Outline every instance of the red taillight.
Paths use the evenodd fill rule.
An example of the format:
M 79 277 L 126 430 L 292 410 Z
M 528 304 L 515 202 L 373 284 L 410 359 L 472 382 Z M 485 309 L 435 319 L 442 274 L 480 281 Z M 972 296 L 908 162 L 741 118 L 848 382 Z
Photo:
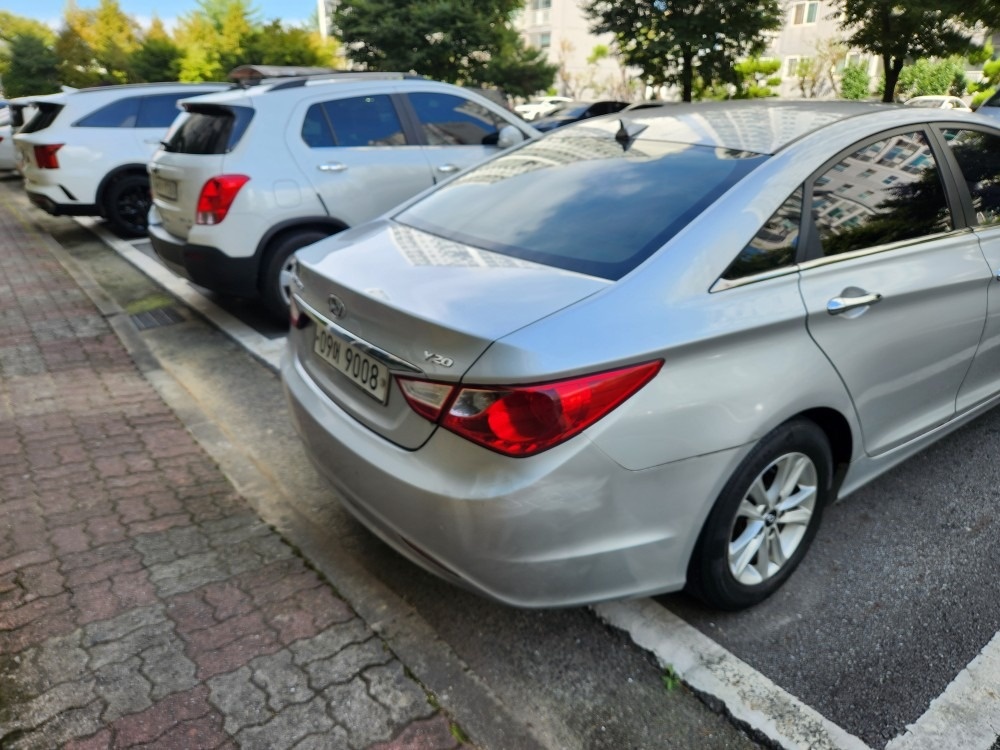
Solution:
M 238 192 L 250 180 L 249 176 L 237 174 L 215 176 L 206 182 L 201 191 L 197 204 L 195 220 L 197 224 L 208 225 L 217 224 L 224 220 Z
M 514 457 L 531 456 L 549 449 L 586 429 L 625 401 L 649 381 L 661 368 L 662 360 L 556 382 L 524 386 L 456 386 L 402 377 L 397 378 L 403 393 L 412 408 L 426 418 L 463 437 L 497 452 Z
M 43 169 L 59 169 L 59 163 L 56 155 L 58 151 L 65 144 L 54 144 L 50 145 L 38 145 L 34 146 L 34 156 L 38 168 Z
M 293 296 L 289 302 L 289 320 L 290 326 L 294 329 L 300 330 L 305 328 L 309 324 L 310 320 L 309 316 L 302 311 Z

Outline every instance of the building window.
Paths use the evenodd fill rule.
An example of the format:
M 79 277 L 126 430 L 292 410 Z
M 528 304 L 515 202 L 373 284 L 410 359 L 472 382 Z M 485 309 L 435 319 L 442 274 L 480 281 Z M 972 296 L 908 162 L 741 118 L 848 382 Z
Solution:
M 541 25 L 548 24 L 550 19 L 551 0 L 531 0 L 531 8 L 533 12 L 534 25 Z
M 534 46 L 544 51 L 549 49 L 551 45 L 551 33 L 540 33 L 532 35 L 532 42 Z
M 818 12 L 818 2 L 814 1 L 812 2 L 804 2 L 796 3 L 793 7 L 793 25 L 811 24 L 816 23 Z
M 800 58 L 796 56 L 786 57 L 785 78 L 792 78 L 797 76 Z

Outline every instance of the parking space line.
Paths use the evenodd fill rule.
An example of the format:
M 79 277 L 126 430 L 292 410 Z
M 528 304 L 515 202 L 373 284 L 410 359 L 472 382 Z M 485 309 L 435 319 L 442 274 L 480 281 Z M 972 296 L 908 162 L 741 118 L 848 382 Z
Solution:
M 938 750 L 942 748 L 961 748 L 965 750 L 989 750 L 995 746 L 1000 735 L 1000 686 L 997 681 L 1000 674 L 1000 633 L 998 633 L 965 669 L 961 671 L 940 696 L 934 699 L 926 712 L 902 734 L 887 745 L 885 750 Z
M 866 743 L 827 719 L 661 605 L 650 599 L 600 603 L 592 608 L 603 621 L 626 632 L 637 645 L 653 653 L 663 667 L 669 667 L 694 691 L 721 702 L 732 717 L 786 748 L 799 748 L 811 750 L 872 750 Z M 941 744 L 939 748 L 957 745 Z
M 96 220 L 88 217 L 75 217 L 78 223 L 89 230 L 126 260 L 210 321 L 224 333 L 229 336 L 251 353 L 277 371 L 285 344 L 285 338 L 269 339 L 218 306 L 200 292 L 194 286 L 136 248 L 131 242 L 117 238 Z

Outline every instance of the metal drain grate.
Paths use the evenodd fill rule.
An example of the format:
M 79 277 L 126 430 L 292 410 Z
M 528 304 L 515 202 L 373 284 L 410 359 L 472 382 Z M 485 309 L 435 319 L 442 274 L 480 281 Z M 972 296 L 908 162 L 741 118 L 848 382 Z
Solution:
M 130 315 L 130 319 L 139 331 L 176 324 L 184 321 L 184 317 L 173 307 L 163 307 L 136 314 Z

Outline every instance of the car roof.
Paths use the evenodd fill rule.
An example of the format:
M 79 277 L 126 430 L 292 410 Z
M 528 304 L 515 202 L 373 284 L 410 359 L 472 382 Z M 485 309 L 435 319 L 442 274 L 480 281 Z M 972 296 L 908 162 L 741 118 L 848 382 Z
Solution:
M 670 107 L 657 107 L 621 112 L 600 119 L 607 123 L 615 123 L 622 117 L 647 127 L 641 134 L 642 139 L 688 143 L 765 154 L 774 154 L 793 141 L 834 122 L 856 117 L 903 112 L 909 110 L 910 118 L 927 119 L 932 117 L 927 109 L 918 115 L 909 108 L 891 104 L 837 100 L 833 101 L 780 101 L 760 100 L 683 103 Z
M 114 93 L 116 94 L 133 92 L 138 93 L 163 89 L 202 89 L 218 91 L 234 87 L 233 83 L 219 82 L 161 82 L 157 83 L 119 84 L 82 88 L 66 92 L 74 96 L 85 95 Z

